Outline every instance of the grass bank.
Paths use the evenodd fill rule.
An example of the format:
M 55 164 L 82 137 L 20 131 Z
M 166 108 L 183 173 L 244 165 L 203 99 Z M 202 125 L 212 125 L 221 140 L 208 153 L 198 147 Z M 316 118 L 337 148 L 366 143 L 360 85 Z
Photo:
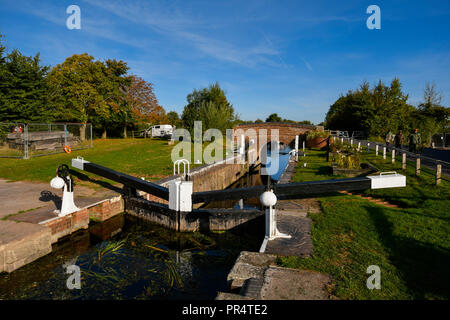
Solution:
M 433 175 L 425 172 L 419 177 L 414 177 L 414 168 L 409 165 L 406 171 L 408 187 L 391 189 L 370 190 L 363 193 L 400 205 L 399 209 L 387 208 L 356 196 L 352 196 L 337 194 L 319 198 L 323 213 L 310 214 L 313 221 L 312 234 L 315 255 L 311 258 L 288 257 L 279 259 L 279 264 L 286 267 L 310 269 L 330 274 L 335 279 L 331 294 L 342 299 L 448 299 L 450 295 L 450 222 L 450 214 L 448 210 L 450 202 L 450 184 L 444 181 L 440 187 L 435 187 Z M 307 181 L 336 178 L 332 176 L 330 166 L 326 161 L 325 152 L 313 150 L 298 165 L 294 181 Z M 365 284 L 369 275 L 366 271 L 369 265 L 378 265 L 381 270 L 381 290 L 369 290 Z M 363 155 L 364 160 L 372 163 L 383 171 L 402 171 L 399 161 L 393 165 L 388 161 L 374 155 Z M 307 162 L 306 169 L 302 163 Z

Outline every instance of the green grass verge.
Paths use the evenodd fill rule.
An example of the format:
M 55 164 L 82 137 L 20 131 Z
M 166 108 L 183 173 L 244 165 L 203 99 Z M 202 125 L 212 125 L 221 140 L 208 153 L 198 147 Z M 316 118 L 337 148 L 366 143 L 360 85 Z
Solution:
M 87 160 L 115 170 L 139 177 L 144 177 L 148 180 L 157 180 L 169 175 L 173 174 L 173 164 L 171 158 L 172 147 L 166 140 L 148 139 L 99 139 L 94 141 L 94 148 L 75 151 L 69 154 L 63 153 L 27 159 L 14 159 L 0 158 L 0 178 L 12 181 L 20 181 L 49 182 L 55 175 L 57 167 L 61 164 L 66 164 L 70 167 L 71 159 L 81 155 Z M 74 169 L 75 174 L 75 182 L 94 188 L 101 188 L 100 184 L 93 184 L 92 181 L 100 182 L 114 183 L 113 182 L 103 178 Z M 180 143 L 186 146 L 186 158 L 193 162 L 192 155 L 189 151 L 191 145 L 187 143 Z M 191 168 L 197 166 L 191 164 Z
M 285 257 L 278 260 L 279 264 L 286 267 L 310 269 L 330 274 L 333 278 L 332 294 L 341 299 L 448 299 L 450 295 L 450 238 L 450 213 L 448 212 L 450 195 L 450 185 L 444 181 L 440 187 L 435 187 L 433 175 L 425 172 L 419 177 L 414 177 L 414 168 L 410 165 L 405 173 L 407 177 L 407 187 L 403 188 L 372 190 L 364 192 L 374 197 L 383 199 L 403 206 L 399 209 L 386 208 L 355 196 L 335 195 L 319 198 L 323 213 L 310 214 L 313 221 L 312 234 L 314 253 L 312 258 Z M 306 161 L 310 170 L 305 170 L 300 162 L 294 181 L 317 180 L 335 178 L 326 174 L 325 153 L 313 150 L 307 153 Z M 369 290 L 366 285 L 367 277 L 366 270 L 369 265 L 378 265 L 381 270 L 381 289 Z M 387 160 L 371 155 L 364 155 L 364 158 L 374 164 L 383 171 L 401 171 L 401 163 L 392 164 Z

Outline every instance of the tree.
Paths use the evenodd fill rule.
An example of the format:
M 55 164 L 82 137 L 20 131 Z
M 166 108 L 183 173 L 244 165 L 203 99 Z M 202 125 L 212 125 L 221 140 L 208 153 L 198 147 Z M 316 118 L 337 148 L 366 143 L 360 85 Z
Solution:
M 167 113 L 167 119 L 168 123 L 172 125 L 173 126 L 178 128 L 183 127 L 183 122 L 180 118 L 177 112 L 173 111 L 171 111 Z
M 448 119 L 450 115 L 450 108 L 441 105 L 442 95 L 437 90 L 434 83 L 433 84 L 427 83 L 424 92 L 423 102 L 419 103 L 417 110 L 413 113 L 412 121 L 415 127 L 419 129 L 423 137 L 427 143 L 431 143 L 432 136 L 441 131 L 442 133 L 449 122 Z
M 125 98 L 127 103 L 130 108 L 131 112 L 128 122 L 125 122 L 124 134 L 126 137 L 126 126 L 131 123 L 135 122 L 142 123 L 148 123 L 153 124 L 159 122 L 165 115 L 164 109 L 158 104 L 158 101 L 154 92 L 152 83 L 146 81 L 138 76 L 132 75 L 130 85 L 125 90 Z
M 278 114 L 276 113 L 274 113 L 270 115 L 269 116 L 266 120 L 265 122 L 282 122 L 282 118 L 278 116 Z
M 187 100 L 188 104 L 184 107 L 182 119 L 187 130 L 193 131 L 194 121 L 203 121 L 203 130 L 206 130 L 210 128 L 216 128 L 224 132 L 227 128 L 231 128 L 238 117 L 235 113 L 232 105 L 228 101 L 224 92 L 220 87 L 218 83 L 216 83 L 200 90 L 195 90 L 187 96 Z
M 346 95 L 341 95 L 335 103 L 331 105 L 325 119 L 327 129 L 354 131 L 363 131 L 368 135 L 373 135 L 384 136 L 387 130 L 395 132 L 399 130 L 408 130 L 410 127 L 409 118 L 414 108 L 407 103 L 408 96 L 402 92 L 402 87 L 399 80 L 396 78 L 391 82 L 390 86 L 386 86 L 380 81 L 371 89 L 367 82 L 363 82 L 359 89 L 348 91 Z
M 40 65 L 40 57 L 38 53 L 33 57 L 26 57 L 17 50 L 13 50 L 10 54 L 6 54 L 6 48 L 2 45 L 0 36 L 0 121 L 7 122 L 47 122 L 53 119 L 53 113 L 51 109 L 47 108 L 47 103 L 48 97 L 47 92 L 47 83 L 45 77 L 49 67 Z
M 82 54 L 76 54 L 66 59 L 63 63 L 56 66 L 50 71 L 47 77 L 50 88 L 50 102 L 58 120 L 63 121 L 69 121 L 85 123 L 89 121 L 96 127 L 102 130 L 102 137 L 106 139 L 107 127 L 117 120 L 121 112 L 127 113 L 127 105 L 125 100 L 124 89 L 132 81 L 126 75 L 128 68 L 126 63 L 122 61 L 108 60 L 104 62 L 98 61 L 94 61 L 94 58 L 86 53 Z M 84 128 L 82 127 L 79 131 L 83 139 Z

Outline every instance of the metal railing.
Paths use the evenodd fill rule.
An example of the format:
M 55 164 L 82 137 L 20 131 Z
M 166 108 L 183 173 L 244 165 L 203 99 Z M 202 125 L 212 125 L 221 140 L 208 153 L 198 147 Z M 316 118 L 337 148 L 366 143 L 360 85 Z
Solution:
M 32 157 L 36 157 L 66 152 L 69 150 L 79 150 L 93 147 L 93 142 L 92 125 L 87 123 L 86 124 L 80 123 L 0 123 L 0 158 L 19 158 L 28 159 Z

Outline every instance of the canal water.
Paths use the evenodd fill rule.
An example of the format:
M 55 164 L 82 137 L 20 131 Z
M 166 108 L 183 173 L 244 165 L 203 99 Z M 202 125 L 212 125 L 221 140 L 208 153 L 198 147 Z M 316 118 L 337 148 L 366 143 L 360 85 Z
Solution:
M 149 223 L 127 215 L 121 215 L 104 222 L 93 225 L 86 231 L 79 232 L 54 246 L 52 253 L 9 274 L 0 274 L 0 299 L 159 299 L 214 299 L 218 291 L 227 291 L 226 277 L 241 250 L 258 251 L 264 235 L 264 222 L 255 221 L 252 225 L 221 233 L 177 233 L 155 224 Z M 66 283 L 71 274 L 66 274 L 66 265 L 76 265 L 80 267 L 81 275 L 81 289 L 68 290 Z
M 54 245 L 51 253 L 9 274 L 0 274 L 0 299 L 165 299 L 214 299 L 219 291 L 227 291 L 227 275 L 241 251 L 258 251 L 264 236 L 264 219 L 256 219 L 249 223 L 229 231 L 218 233 L 178 233 L 155 224 L 127 215 L 122 214 L 107 221 L 91 225 L 88 230 L 80 231 Z M 239 187 L 265 184 L 264 177 L 260 175 L 260 167 L 252 170 L 231 187 Z M 66 273 L 68 265 L 75 265 L 81 268 L 81 289 L 69 290 L 66 284 L 71 274 Z M 289 160 L 289 155 L 284 153 L 279 155 L 279 171 L 270 177 L 275 180 L 279 179 Z M 259 199 L 247 199 L 244 203 L 244 208 L 260 208 Z M 236 202 L 221 202 L 208 205 L 208 207 L 240 207 Z

